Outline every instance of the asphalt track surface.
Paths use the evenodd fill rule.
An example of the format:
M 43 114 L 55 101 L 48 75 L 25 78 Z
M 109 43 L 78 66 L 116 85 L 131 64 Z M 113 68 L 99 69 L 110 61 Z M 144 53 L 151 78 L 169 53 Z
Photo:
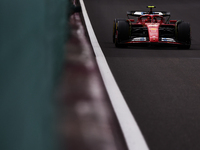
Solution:
M 98 40 L 111 70 L 118 84 L 127 103 L 137 122 L 148 145 L 151 150 L 200 150 L 200 144 L 200 66 L 200 21 L 199 16 L 200 8 L 200 4 L 199 0 L 184 0 L 180 1 L 170 0 L 166 1 L 152 0 L 151 2 L 147 0 L 133 1 L 135 0 L 84 0 L 86 7 L 89 16 Z M 192 45 L 190 50 L 179 50 L 175 48 L 165 47 L 140 47 L 116 48 L 112 42 L 112 30 L 114 18 L 126 18 L 126 11 L 131 10 L 149 10 L 145 7 L 148 5 L 156 5 L 156 10 L 163 10 L 171 12 L 171 19 L 180 19 L 188 22 L 191 24 L 192 36 Z

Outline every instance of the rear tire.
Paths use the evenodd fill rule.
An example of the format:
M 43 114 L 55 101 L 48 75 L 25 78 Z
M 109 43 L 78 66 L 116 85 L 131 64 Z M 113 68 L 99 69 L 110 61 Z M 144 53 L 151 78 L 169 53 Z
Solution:
M 189 49 L 191 45 L 191 37 L 190 28 L 190 24 L 186 22 L 180 22 L 177 26 L 177 39 L 180 43 L 184 44 L 177 47 L 180 49 Z
M 129 31 L 130 26 L 129 28 L 129 23 L 126 21 L 118 21 L 117 23 L 116 34 L 117 32 L 117 37 L 115 37 L 115 45 L 116 47 L 120 47 L 127 46 L 122 44 L 121 43 L 121 42 L 129 39 L 129 35 L 130 29 Z

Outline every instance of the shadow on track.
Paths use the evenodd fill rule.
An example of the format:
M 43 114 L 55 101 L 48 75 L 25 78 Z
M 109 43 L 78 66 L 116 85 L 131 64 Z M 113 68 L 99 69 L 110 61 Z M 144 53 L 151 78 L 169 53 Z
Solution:
M 200 60 L 200 52 L 197 47 L 199 46 L 197 45 L 192 45 L 190 49 L 189 50 L 181 49 L 176 48 L 178 47 L 162 46 L 140 46 L 130 46 L 123 48 L 116 48 L 113 43 L 109 42 L 105 43 L 102 43 L 103 47 L 105 48 L 104 52 L 107 57 L 141 57 L 139 58 L 145 57 L 155 58 L 154 57 L 160 58 L 158 57 L 165 58 L 170 58 L 168 57 L 175 58 L 199 58 Z

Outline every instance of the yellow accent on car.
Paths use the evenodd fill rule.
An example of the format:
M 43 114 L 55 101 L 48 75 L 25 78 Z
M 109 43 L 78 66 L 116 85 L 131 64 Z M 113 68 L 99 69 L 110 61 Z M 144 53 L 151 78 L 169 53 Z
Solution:
M 155 6 L 148 6 L 148 8 L 155 8 Z

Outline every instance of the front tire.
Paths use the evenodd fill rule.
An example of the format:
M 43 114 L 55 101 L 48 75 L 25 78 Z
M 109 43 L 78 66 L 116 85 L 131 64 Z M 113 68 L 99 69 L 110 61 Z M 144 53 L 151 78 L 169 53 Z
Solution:
M 117 36 L 115 38 L 115 46 L 118 47 L 122 47 L 126 45 L 121 44 L 121 42 L 129 39 L 129 34 L 130 30 L 129 23 L 126 21 L 118 21 L 117 23 L 116 32 Z
M 120 21 L 126 21 L 128 19 L 120 18 L 116 18 L 115 20 L 114 18 L 113 27 L 113 35 L 112 40 L 113 38 L 113 43 L 115 43 L 115 38 L 116 32 L 117 22 Z
M 190 28 L 190 24 L 186 22 L 180 22 L 177 26 L 177 40 L 181 43 L 183 44 L 177 47 L 180 49 L 189 49 L 191 45 L 191 37 Z

